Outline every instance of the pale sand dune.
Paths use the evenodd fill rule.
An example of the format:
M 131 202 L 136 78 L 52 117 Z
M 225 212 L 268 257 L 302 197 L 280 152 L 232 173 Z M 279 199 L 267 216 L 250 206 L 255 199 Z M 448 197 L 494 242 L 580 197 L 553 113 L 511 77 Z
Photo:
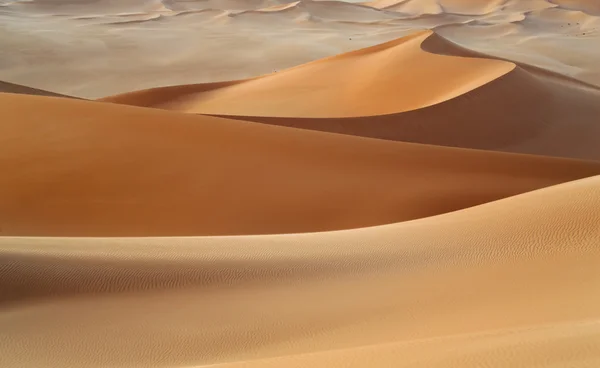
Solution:
M 550 3 L 558 5 L 559 7 L 571 10 L 577 10 L 593 15 L 600 15 L 600 5 L 597 1 L 589 0 L 549 0 Z
M 262 8 L 255 10 L 258 12 L 277 12 L 289 9 L 298 6 L 300 3 L 300 1 L 295 1 L 293 2 L 286 3 L 282 4 L 274 5 L 264 8 Z
M 284 12 L 288 12 L 293 8 L 298 9 L 311 17 L 311 20 L 321 21 L 354 22 L 368 23 L 399 18 L 397 14 L 384 11 L 368 6 L 337 1 L 321 0 L 308 1 L 304 0 L 273 5 L 263 8 L 249 10 L 238 13 L 232 13 L 231 16 L 237 16 L 245 14 L 261 14 L 286 11 Z
M 4 94 L 0 97 L 4 119 L 0 125 L 2 144 L 0 169 L 4 174 L 0 182 L 1 227 L 4 235 L 107 236 L 253 234 L 318 231 L 360 227 L 413 219 L 460 209 L 543 187 L 600 173 L 600 163 L 474 151 L 373 140 L 222 119 L 96 102 Z
M 14 9 L 26 13 L 36 13 L 58 15 L 85 14 L 103 14 L 108 10 L 114 14 L 123 13 L 140 13 L 148 11 L 164 9 L 163 3 L 159 0 L 121 0 L 117 1 L 109 0 L 31 0 L 27 1 L 16 1 L 10 6 Z
M 161 86 L 214 82 L 255 77 L 342 53 L 383 43 L 425 28 L 436 30 L 445 37 L 466 47 L 514 61 L 535 65 L 600 86 L 599 50 L 600 20 L 593 1 L 555 3 L 548 0 L 469 1 L 465 0 L 424 0 L 363 2 L 263 0 L 205 0 L 192 1 L 172 0 L 82 1 L 17 0 L 2 2 L 0 8 L 0 79 L 37 88 L 85 98 L 95 98 Z M 588 17 L 580 28 L 558 20 L 571 12 L 585 12 Z M 536 17 L 529 13 L 550 8 L 563 15 L 555 16 L 549 12 Z
M 503 7 L 503 12 L 514 13 L 518 13 L 523 14 L 532 11 L 536 10 L 540 10 L 549 8 L 556 7 L 556 5 L 546 0 L 531 0 L 525 1 L 517 0 L 508 1 Z
M 402 2 L 398 1 L 396 5 L 388 5 L 385 9 L 389 11 L 394 11 L 413 15 L 436 14 L 440 14 L 444 12 L 438 0 L 407 0 Z
M 453 13 L 473 15 L 479 15 L 488 14 L 500 9 L 504 5 L 506 4 L 507 0 L 438 0 L 441 6 L 444 10 L 444 12 Z
M 374 1 L 369 1 L 361 3 L 363 5 L 372 7 L 378 9 L 387 9 L 406 2 L 410 0 L 372 0 Z
M 600 89 L 538 69 L 491 58 L 453 44 L 429 31 L 425 31 L 381 45 L 322 60 L 254 79 L 224 83 L 168 87 L 134 92 L 101 99 L 103 101 L 197 113 L 212 114 L 265 123 L 384 139 L 460 147 L 600 160 L 600 146 L 597 141 L 600 131 Z
M 399 15 L 392 13 L 357 4 L 352 4 L 336 1 L 296 1 L 296 2 L 274 5 L 269 7 L 232 13 L 228 16 L 247 21 L 249 21 L 248 16 L 254 16 L 249 20 L 255 23 L 268 20 L 264 17 L 269 15 L 270 22 L 285 21 L 289 21 L 292 13 L 296 18 L 291 18 L 297 23 L 303 21 L 318 22 L 327 22 L 331 21 L 336 22 L 353 23 L 357 22 L 362 23 L 375 24 L 382 21 L 399 19 Z M 304 18 L 298 18 L 301 14 Z
M 181 366 L 264 367 L 370 367 L 374 366 L 429 367 L 594 367 L 600 364 L 599 296 L 593 291 L 600 287 L 599 261 L 600 177 L 593 177 L 525 194 L 457 212 L 399 224 L 337 232 L 271 236 L 161 238 L 0 238 L 2 305 L 0 314 L 2 365 L 26 367 Z

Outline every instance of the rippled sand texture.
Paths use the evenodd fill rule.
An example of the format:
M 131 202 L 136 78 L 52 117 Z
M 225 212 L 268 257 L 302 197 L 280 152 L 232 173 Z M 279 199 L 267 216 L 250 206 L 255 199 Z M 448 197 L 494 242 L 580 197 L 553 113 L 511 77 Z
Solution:
M 600 367 L 600 127 L 600 40 L 597 35 L 600 6 L 589 0 L 378 0 L 370 2 L 233 0 L 150 1 L 136 0 L 0 0 L 0 127 L 0 367 L 467 367 Z

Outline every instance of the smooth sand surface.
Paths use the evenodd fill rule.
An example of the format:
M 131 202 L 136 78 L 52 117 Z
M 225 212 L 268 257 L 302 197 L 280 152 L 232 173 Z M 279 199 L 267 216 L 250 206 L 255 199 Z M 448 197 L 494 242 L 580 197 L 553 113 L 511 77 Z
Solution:
M 336 230 L 403 221 L 456 210 L 551 185 L 600 173 L 600 163 L 466 150 L 384 141 L 271 126 L 260 124 L 88 101 L 5 94 L 0 96 L 0 105 L 6 118 L 0 128 L 2 142 L 0 192 L 2 235 L 78 236 L 143 236 L 260 234 Z
M 508 73 L 515 68 L 515 64 L 491 59 L 458 57 L 438 54 L 423 50 L 423 43 L 434 36 L 431 31 L 422 31 L 390 42 L 317 61 L 254 79 L 240 81 L 216 88 L 211 85 L 199 85 L 197 93 L 188 86 L 141 91 L 105 98 L 104 101 L 162 108 L 194 113 L 257 116 L 298 117 L 348 117 L 390 114 L 418 109 L 445 101 L 468 92 Z
M 439 216 L 385 226 L 335 232 L 268 236 L 159 238 L 53 238 L 7 237 L 0 239 L 3 263 L 0 285 L 3 289 L 0 318 L 3 366 L 166 367 L 180 366 L 267 367 L 370 367 L 374 366 L 429 367 L 573 367 L 596 367 L 600 362 L 599 296 L 593 291 L 600 287 L 599 260 L 600 177 L 593 177 Z
M 205 367 L 234 368 L 284 367 L 595 368 L 600 366 L 600 51 L 600 6 L 593 0 L 375 0 L 371 1 L 201 0 L 0 0 L 0 191 L 0 367 Z
M 417 33 L 380 45 L 321 60 L 258 78 L 220 83 L 166 87 L 128 93 L 104 98 L 103 101 L 196 113 L 211 114 L 272 124 L 370 137 L 430 144 L 565 157 L 600 160 L 600 89 L 544 70 L 497 59 L 462 48 L 429 31 Z

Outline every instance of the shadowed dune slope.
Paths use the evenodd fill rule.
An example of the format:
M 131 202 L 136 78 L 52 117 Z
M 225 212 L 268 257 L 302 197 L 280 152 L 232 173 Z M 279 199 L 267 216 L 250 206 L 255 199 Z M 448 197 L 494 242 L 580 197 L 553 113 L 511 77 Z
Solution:
M 596 367 L 600 362 L 600 297 L 591 291 L 600 287 L 600 231 L 600 176 L 547 188 L 460 211 L 399 224 L 335 232 L 265 236 L 165 238 L 0 238 L 0 343 L 4 350 L 0 360 L 5 366 L 148 366 L 159 367 L 215 365 L 219 367 L 352 367 L 379 366 L 412 367 L 553 366 Z
M 396 114 L 348 118 L 297 118 L 245 116 L 232 118 L 277 125 L 400 141 L 458 147 L 596 160 L 600 160 L 600 146 L 597 139 L 600 135 L 600 95 L 597 91 L 556 78 L 533 73 L 518 67 L 514 71 L 486 85 L 448 101 L 425 108 Z
M 318 61 L 270 75 L 250 80 L 160 88 L 107 97 L 104 101 L 190 112 L 210 114 L 264 123 L 392 140 L 460 147 L 600 160 L 600 149 L 596 137 L 600 136 L 600 90 L 544 70 L 488 58 L 483 55 L 455 45 L 430 32 L 421 32 L 392 42 Z
M 10 83 L 8 82 L 0 81 L 0 92 L 5 93 L 23 94 L 30 95 L 48 96 L 59 97 L 76 98 L 69 96 L 60 94 L 48 91 L 38 89 L 17 84 Z
M 572 10 L 581 11 L 587 14 L 594 15 L 600 15 L 600 5 L 597 1 L 589 0 L 549 0 L 550 3 L 557 5 L 561 8 L 566 9 Z
M 600 163 L 447 148 L 387 141 L 301 130 L 203 116 L 103 103 L 57 98 L 3 94 L 0 103 L 4 118 L 0 124 L 0 172 L 0 226 L 4 235 L 101 236 L 255 234 L 318 231 L 360 227 L 408 220 L 460 209 L 543 187 L 600 173 Z

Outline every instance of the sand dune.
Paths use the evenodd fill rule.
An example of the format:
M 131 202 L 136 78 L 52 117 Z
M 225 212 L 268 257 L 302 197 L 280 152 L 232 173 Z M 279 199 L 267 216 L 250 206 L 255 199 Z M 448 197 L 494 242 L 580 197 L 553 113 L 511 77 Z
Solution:
M 402 221 L 455 210 L 550 185 L 600 173 L 600 166 L 596 163 L 471 151 L 379 141 L 214 118 L 102 103 L 4 94 L 0 100 L 5 118 L 2 124 L 2 172 L 8 173 L 0 181 L 3 235 L 104 236 L 254 234 L 334 230 Z
M 96 98 L 155 87 L 251 78 L 342 53 L 384 43 L 425 28 L 439 31 L 443 36 L 469 48 L 514 61 L 535 65 L 600 86 L 600 71 L 597 66 L 600 17 L 593 10 L 595 2 L 552 2 L 548 0 L 467 1 L 449 0 L 425 0 L 364 2 L 263 0 L 204 0 L 192 1 L 172 0 L 82 1 L 16 0 L 3 3 L 0 14 L 0 41 L 4 47 L 0 51 L 0 79 L 78 97 Z M 569 27 L 568 14 L 576 12 L 588 16 L 584 24 Z M 538 15 L 530 14 L 544 9 L 554 10 Z
M 519 68 L 497 80 L 451 100 L 422 109 L 395 114 L 368 117 L 346 118 L 291 118 L 244 116 L 235 118 L 264 123 L 392 140 L 481 149 L 596 160 L 600 160 L 600 148 L 597 144 L 597 138 L 600 134 L 598 92 L 551 77 L 531 73 Z
M 139 13 L 148 11 L 164 9 L 163 3 L 159 0 L 121 0 L 117 2 L 110 0 L 30 0 L 28 1 L 16 1 L 9 5 L 13 9 L 27 13 L 35 13 L 59 15 L 101 14 L 109 10 L 114 14 L 123 13 Z
M 594 0 L 0 0 L 0 81 L 0 107 L 0 367 L 142 367 L 169 368 L 350 367 L 563 368 L 600 366 L 600 122 L 600 8 Z
M 453 44 L 427 30 L 382 45 L 356 51 L 254 79 L 218 84 L 161 88 L 108 97 L 103 101 L 197 113 L 211 114 L 273 124 L 393 140 L 461 147 L 600 160 L 600 149 L 596 137 L 600 136 L 600 89 L 526 65 L 521 66 L 505 61 L 493 59 Z
M 438 0 L 423 0 L 419 1 L 411 0 L 405 1 L 398 1 L 397 4 L 391 4 L 386 6 L 385 9 L 389 11 L 393 11 L 413 15 L 440 14 L 444 12 Z
M 33 95 L 46 96 L 63 97 L 72 98 L 72 97 L 52 92 L 29 87 L 17 84 L 10 83 L 8 82 L 0 81 L 0 93 L 7 93 L 20 94 Z
M 346 117 L 389 114 L 417 109 L 447 100 L 472 90 L 511 71 L 516 66 L 511 63 L 489 59 L 464 58 L 456 56 L 442 55 L 424 50 L 421 43 L 433 36 L 429 30 L 408 36 L 380 45 L 317 61 L 262 77 L 241 81 L 216 89 L 199 84 L 197 94 L 188 87 L 179 92 L 168 86 L 163 96 L 162 89 L 136 92 L 101 99 L 107 101 L 148 107 L 147 98 L 161 102 L 150 106 L 188 112 L 214 114 L 293 117 Z M 147 94 L 160 94 L 158 98 L 146 97 Z
M 600 15 L 600 4 L 594 1 L 588 0 L 550 0 L 549 2 L 557 5 L 561 8 L 572 10 L 576 10 L 584 12 L 593 15 Z
M 1 282 L 3 300 L 0 315 L 4 365 L 35 366 L 199 366 L 221 362 L 223 366 L 340 366 L 415 366 L 458 367 L 503 366 L 566 366 L 580 360 L 590 367 L 600 363 L 598 319 L 600 300 L 593 292 L 600 284 L 597 220 L 600 216 L 600 176 L 544 189 L 453 213 L 400 224 L 338 232 L 273 236 L 186 238 L 1 238 L 0 247 L 3 263 Z

